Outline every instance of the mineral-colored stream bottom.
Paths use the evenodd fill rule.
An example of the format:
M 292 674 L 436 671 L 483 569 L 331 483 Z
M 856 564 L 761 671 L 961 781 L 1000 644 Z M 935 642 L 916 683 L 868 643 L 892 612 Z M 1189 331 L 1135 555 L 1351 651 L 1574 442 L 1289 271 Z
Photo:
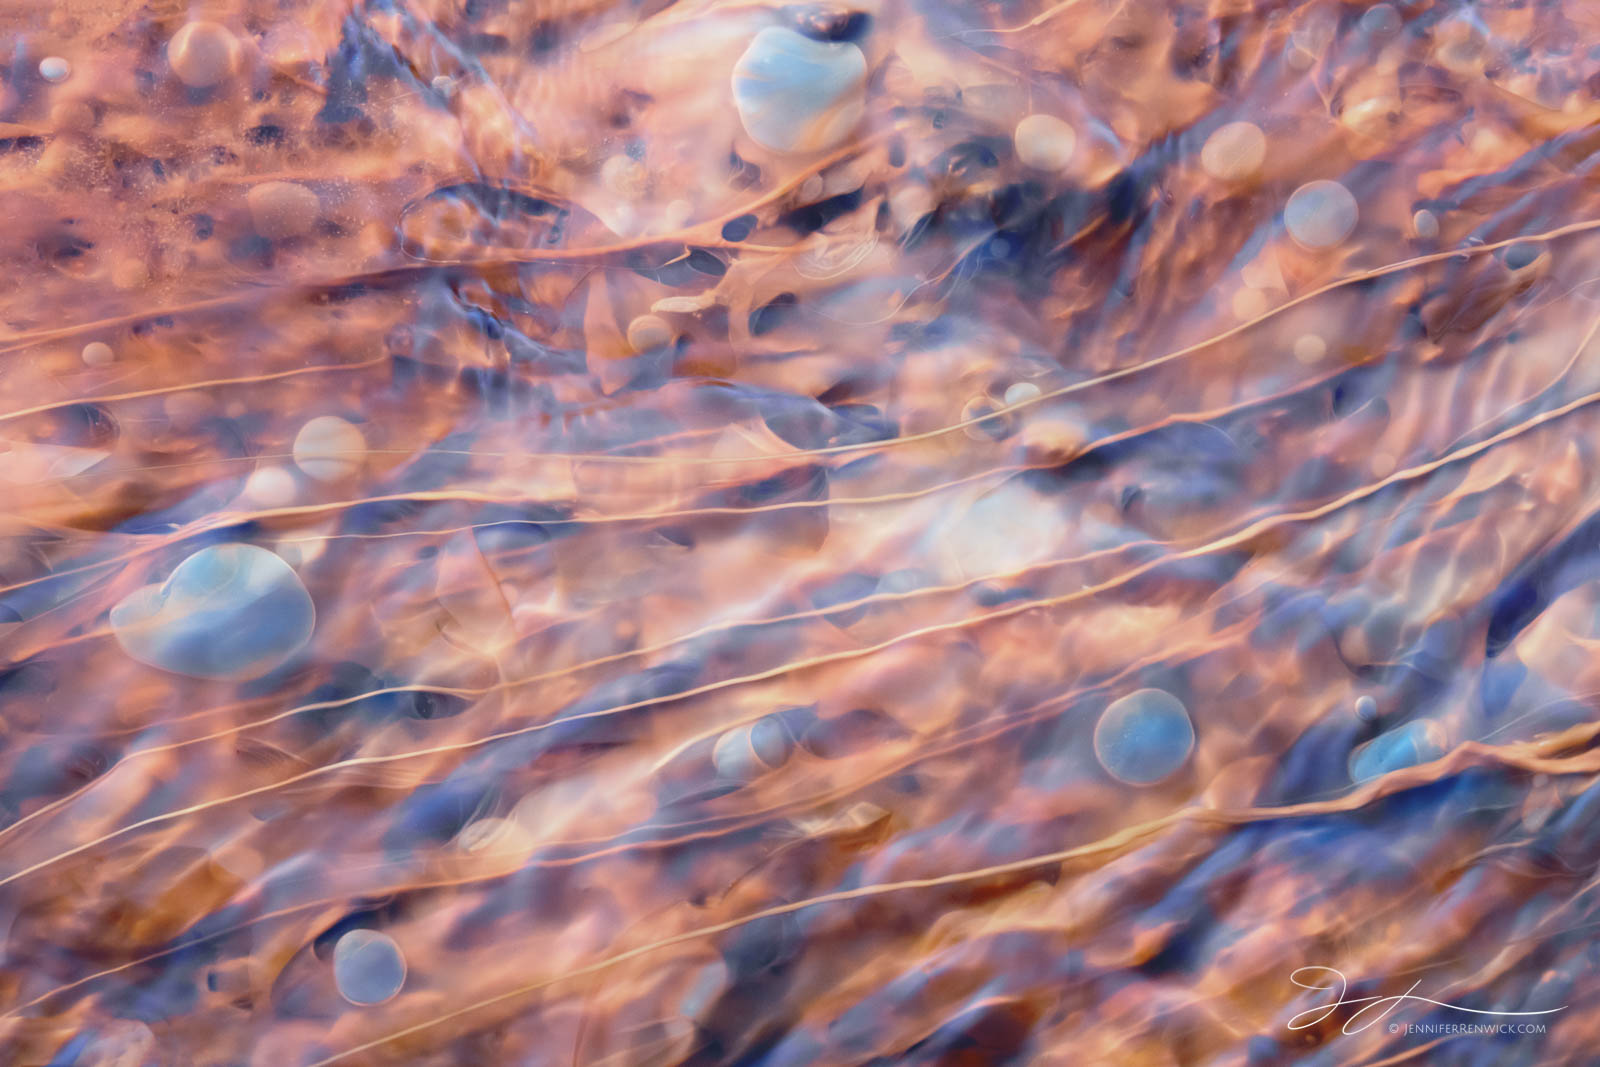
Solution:
M 431 1065 L 1591 1065 L 1600 1041 L 1600 713 L 1600 403 L 1600 8 L 1558 2 L 826 4 L 229 0 L 194 4 L 10 0 L 0 19 L 0 1064 L 294 1067 L 327 1063 Z

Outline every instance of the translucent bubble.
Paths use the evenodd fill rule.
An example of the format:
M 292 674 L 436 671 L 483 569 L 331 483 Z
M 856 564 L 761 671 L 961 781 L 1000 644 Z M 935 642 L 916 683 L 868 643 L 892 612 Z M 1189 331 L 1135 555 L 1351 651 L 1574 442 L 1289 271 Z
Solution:
M 40 62 L 38 68 L 40 76 L 53 83 L 59 83 L 65 81 L 71 74 L 72 69 L 70 63 L 62 57 L 52 56 L 44 59 Z
M 344 934 L 336 944 L 333 956 L 333 969 L 336 984 L 341 995 L 356 1005 L 372 1005 L 385 1002 L 397 994 L 403 986 L 407 971 L 405 959 L 398 945 L 387 935 L 369 929 L 356 929 Z
M 316 193 L 307 187 L 296 182 L 270 181 L 253 186 L 246 195 L 246 202 L 256 230 L 263 237 L 279 239 L 301 236 L 312 231 L 320 212 L 320 201 Z
M 1392 6 L 1386 3 L 1379 3 L 1367 9 L 1359 20 L 1362 29 L 1375 36 L 1392 36 L 1402 28 L 1403 21 L 1398 11 Z
M 1074 128 L 1061 119 L 1048 114 L 1032 114 L 1022 119 L 1014 130 L 1013 141 L 1018 157 L 1024 165 L 1040 170 L 1051 171 L 1064 170 L 1070 163 L 1075 153 L 1077 137 Z
M 1404 768 L 1430 762 L 1442 756 L 1446 747 L 1443 728 L 1433 721 L 1419 719 L 1404 724 L 1379 736 L 1359 747 L 1352 753 L 1349 763 L 1349 773 L 1353 782 L 1361 783 Z
M 1154 784 L 1171 775 L 1185 764 L 1193 750 L 1195 737 L 1191 721 L 1183 703 L 1165 691 L 1151 688 L 1139 690 L 1115 701 L 1102 713 L 1094 733 L 1094 746 L 1097 757 L 1109 774 L 1123 782 L 1136 785 Z
M 635 352 L 644 353 L 664 346 L 673 340 L 674 332 L 669 324 L 663 319 L 655 315 L 648 314 L 638 316 L 631 321 L 627 330 L 627 340 Z
M 194 21 L 182 26 L 169 42 L 167 50 L 168 62 L 179 79 L 192 88 L 208 88 L 216 85 L 232 76 L 237 59 L 237 41 L 228 29 L 216 23 L 207 21 Z
M 253 472 L 247 480 L 242 493 L 251 503 L 268 508 L 284 507 L 293 502 L 296 494 L 296 485 L 293 475 L 281 466 L 265 466 Z
M 1375 699 L 1369 695 L 1363 695 L 1355 702 L 1355 712 L 1358 718 L 1363 721 L 1372 722 L 1377 720 L 1378 711 Z
M 1292 350 L 1295 357 L 1299 362 L 1306 364 L 1313 364 L 1320 361 L 1327 353 L 1327 343 L 1319 334 L 1309 333 L 1300 336 L 1293 343 Z
M 768 27 L 757 34 L 734 68 L 732 83 L 733 99 L 743 126 L 751 138 L 767 148 L 782 152 L 809 152 L 826 150 L 844 141 L 859 122 L 865 110 L 866 59 L 860 48 L 849 42 L 822 42 L 781 27 Z
M 349 422 L 336 416 L 319 416 L 308 421 L 297 434 L 292 450 L 295 463 L 308 477 L 325 482 L 338 481 L 357 472 L 365 461 L 366 442 L 360 430 Z
M 1291 195 L 1284 211 L 1285 226 L 1295 241 L 1308 249 L 1319 250 L 1331 247 L 1344 240 L 1353 230 L 1358 219 L 1358 208 L 1354 197 L 1341 183 L 1329 180 L 1317 180 L 1302 186 Z
M 152 667 L 194 677 L 224 680 L 246 680 L 259 677 L 282 665 L 310 639 L 316 617 L 312 600 L 294 570 L 276 554 L 253 545 L 233 543 L 205 547 L 183 561 L 164 583 L 148 585 L 132 592 L 111 609 L 109 620 L 116 639 L 130 657 Z
M 1012 406 L 1036 399 L 1042 395 L 1042 390 L 1037 384 L 1030 382 L 1016 382 L 1009 386 L 1003 395 L 1004 405 Z
M 1069 526 L 1058 504 L 1018 482 L 1009 482 L 983 495 L 966 506 L 953 510 L 939 521 L 940 558 L 948 565 L 941 579 L 990 577 L 1019 570 L 1058 554 Z
M 1440 224 L 1435 214 L 1427 209 L 1421 209 L 1414 213 L 1412 220 L 1413 230 L 1418 238 L 1431 239 L 1438 236 L 1440 231 Z
M 81 359 L 88 366 L 104 366 L 115 361 L 115 352 L 107 343 L 96 341 L 85 345 L 81 353 Z
M 960 414 L 960 421 L 964 423 L 980 420 L 964 427 L 965 435 L 974 440 L 990 441 L 1003 439 L 1012 432 L 1010 416 L 991 416 L 1003 406 L 985 395 L 980 395 L 970 399 L 964 406 Z
M 736 727 L 724 733 L 713 749 L 713 762 L 720 777 L 738 781 L 748 781 L 780 766 L 787 760 L 792 750 L 792 744 L 787 730 L 780 721 L 770 716 L 748 726 Z
M 1200 159 L 1202 168 L 1209 176 L 1220 181 L 1241 181 L 1257 173 L 1265 162 L 1267 147 L 1265 135 L 1256 124 L 1248 122 L 1233 122 L 1220 127 L 1210 135 L 1201 150 Z

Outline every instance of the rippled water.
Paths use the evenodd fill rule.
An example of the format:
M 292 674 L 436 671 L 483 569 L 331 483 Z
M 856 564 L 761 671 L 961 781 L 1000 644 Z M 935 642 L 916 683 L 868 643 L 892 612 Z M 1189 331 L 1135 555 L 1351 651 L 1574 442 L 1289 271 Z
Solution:
M 1600 9 L 1581 3 L 865 3 L 860 6 L 492 0 L 20 2 L 0 10 L 0 482 L 0 1062 L 61 1065 L 556 1064 L 1595 1064 L 1600 864 L 1600 485 L 1594 469 L 1600 393 Z

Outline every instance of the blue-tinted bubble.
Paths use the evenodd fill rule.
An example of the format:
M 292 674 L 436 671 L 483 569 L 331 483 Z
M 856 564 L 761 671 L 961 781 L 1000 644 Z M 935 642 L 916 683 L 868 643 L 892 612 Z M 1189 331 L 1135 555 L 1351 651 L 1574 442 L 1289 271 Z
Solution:
M 1169 693 L 1158 689 L 1142 689 L 1116 700 L 1103 712 L 1095 729 L 1094 746 L 1097 757 L 1106 771 L 1119 780 L 1129 784 L 1144 785 L 1155 783 L 1171 775 L 1184 765 L 1193 750 L 1195 737 L 1191 721 L 1183 703 Z
M 834 147 L 849 135 L 864 114 L 867 65 L 862 50 L 847 42 L 821 42 L 784 28 L 770 27 L 758 33 L 734 69 L 732 86 L 735 105 L 747 133 L 762 146 L 781 152 L 812 152 Z
M 234 681 L 257 678 L 282 665 L 309 640 L 316 618 L 312 600 L 293 568 L 274 553 L 249 544 L 232 543 L 205 547 L 184 560 L 164 583 L 136 589 L 110 610 L 110 625 L 121 647 L 133 658 L 152 667 L 194 677 Z
M 404 983 L 407 971 L 405 960 L 397 944 L 386 935 L 369 929 L 356 929 L 342 936 L 335 947 L 333 959 L 334 978 L 340 994 L 353 1003 L 360 1005 L 378 1004 L 388 1000 L 399 992 Z
M 1445 749 L 1441 728 L 1429 720 L 1414 720 L 1385 733 L 1356 749 L 1348 762 L 1351 780 L 1358 784 L 1397 770 L 1429 762 L 1440 757 Z
M 768 716 L 748 726 L 738 726 L 724 733 L 713 749 L 712 757 L 719 776 L 732 781 L 749 781 L 784 764 L 792 751 L 792 741 L 784 724 L 776 716 Z
M 1359 211 L 1355 198 L 1342 184 L 1329 180 L 1318 180 L 1303 185 L 1292 194 L 1284 208 L 1284 225 L 1296 242 L 1311 250 L 1327 249 L 1342 242 L 1354 229 L 1358 221 Z

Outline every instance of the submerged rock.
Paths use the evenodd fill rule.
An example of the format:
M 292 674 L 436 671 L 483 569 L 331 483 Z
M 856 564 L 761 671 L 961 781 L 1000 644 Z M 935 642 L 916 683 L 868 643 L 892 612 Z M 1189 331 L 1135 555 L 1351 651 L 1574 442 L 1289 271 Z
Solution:
M 249 544 L 232 543 L 206 547 L 185 559 L 163 583 L 147 585 L 129 594 L 110 610 L 110 625 L 119 644 L 132 658 L 152 667 L 193 677 L 223 680 L 247 680 L 259 677 L 282 665 L 308 641 L 315 623 L 314 604 L 295 571 L 275 553 Z
M 781 27 L 770 27 L 758 33 L 734 68 L 732 83 L 734 102 L 745 130 L 757 142 L 773 151 L 799 153 L 825 150 L 840 145 L 860 121 L 865 111 L 866 58 L 860 48 L 850 42 L 822 42 Z

